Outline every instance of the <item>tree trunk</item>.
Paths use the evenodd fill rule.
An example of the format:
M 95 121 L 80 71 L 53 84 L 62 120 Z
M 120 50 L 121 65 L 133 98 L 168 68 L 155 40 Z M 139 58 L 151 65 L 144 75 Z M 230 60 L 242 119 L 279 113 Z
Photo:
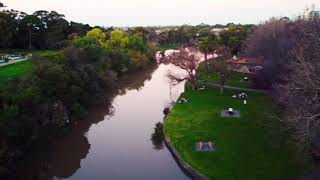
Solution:
M 220 76 L 220 94 L 223 94 L 224 92 L 225 76 L 224 78 L 224 76 Z
M 29 49 L 31 52 L 32 48 L 32 34 L 30 24 L 29 27 L 29 31 L 28 29 L 29 37 Z
M 206 74 L 207 72 L 208 74 L 209 70 L 207 59 L 207 53 L 204 53 L 205 62 L 206 70 Z
M 192 80 L 190 83 L 192 84 L 192 90 L 195 91 L 196 91 L 197 87 L 196 84 L 196 80 Z
M 222 84 L 220 84 L 220 94 L 222 95 L 224 92 L 224 85 Z
M 192 90 L 195 91 L 196 91 L 196 89 L 195 84 L 192 84 Z

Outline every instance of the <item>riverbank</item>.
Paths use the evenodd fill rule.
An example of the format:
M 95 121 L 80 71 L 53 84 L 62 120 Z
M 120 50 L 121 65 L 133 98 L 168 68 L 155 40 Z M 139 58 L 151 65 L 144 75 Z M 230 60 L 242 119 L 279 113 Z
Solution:
M 206 90 L 199 92 L 193 92 L 190 87 L 186 86 L 186 92 L 180 96 L 190 99 L 189 103 L 185 104 L 176 104 L 167 118 L 164 124 L 164 130 L 167 140 L 176 150 L 182 159 L 196 171 L 211 179 L 283 179 L 300 175 L 308 166 L 307 160 L 303 158 L 296 158 L 292 147 L 289 143 L 285 132 L 278 129 L 282 129 L 281 125 L 278 120 L 269 117 L 276 114 L 276 110 L 271 97 L 265 94 L 253 92 L 247 92 L 249 96 L 248 104 L 244 105 L 242 101 L 231 96 L 242 91 L 232 90 L 225 90 L 224 94 L 220 96 L 219 89 L 207 87 Z M 216 152 L 196 152 L 196 142 L 204 142 L 209 141 L 213 142 L 216 148 Z M 230 107 L 239 110 L 241 114 L 241 118 L 224 118 L 220 117 L 221 111 Z
M 166 82 L 166 74 L 169 69 L 174 70 L 174 66 L 161 64 L 160 65 L 154 64 L 145 70 L 134 73 L 124 75 L 117 82 L 117 88 L 112 92 L 115 94 L 106 93 L 110 96 L 108 102 L 111 104 L 99 104 L 90 108 L 85 119 L 77 122 L 70 127 L 70 132 L 61 138 L 55 140 L 55 143 L 46 152 L 42 149 L 33 152 L 28 158 L 29 162 L 25 162 L 20 165 L 20 169 L 16 174 L 15 180 L 34 180 L 38 175 L 40 179 L 53 179 L 57 178 L 78 179 L 101 179 L 101 177 L 105 179 L 151 179 L 156 180 L 169 179 L 182 180 L 189 179 L 180 169 L 165 146 L 160 145 L 150 139 L 155 130 L 154 129 L 155 124 L 163 120 L 163 109 L 172 98 L 176 99 L 182 90 L 183 85 L 170 89 L 168 80 Z M 157 93 L 160 88 L 162 93 Z
M 154 50 L 146 49 L 143 53 L 144 58 L 143 63 L 137 62 L 134 55 L 128 59 L 128 64 L 119 68 L 118 64 L 110 62 L 113 54 L 102 50 L 100 54 L 95 56 L 89 55 L 89 50 L 85 52 L 79 48 L 69 47 L 62 51 L 44 51 L 34 55 L 30 60 L 6 66 L 0 68 L 0 82 L 3 82 L 0 86 L 1 105 L 0 112 L 0 129 L 1 133 L 0 142 L 1 146 L 0 151 L 0 176 L 7 179 L 16 173 L 16 166 L 19 162 L 24 160 L 28 153 L 38 147 L 46 146 L 54 140 L 66 135 L 69 131 L 70 127 L 86 117 L 89 108 L 95 103 L 106 100 L 105 96 L 115 90 L 119 83 L 119 78 L 125 74 L 146 69 L 151 69 L 155 62 L 153 58 L 148 58 Z

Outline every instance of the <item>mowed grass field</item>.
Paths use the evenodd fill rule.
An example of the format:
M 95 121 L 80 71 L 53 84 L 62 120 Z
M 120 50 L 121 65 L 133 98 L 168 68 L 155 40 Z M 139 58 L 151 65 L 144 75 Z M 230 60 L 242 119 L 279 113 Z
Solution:
M 202 92 L 193 92 L 187 85 L 186 92 L 180 96 L 190 99 L 188 104 L 176 104 L 167 118 L 164 123 L 164 127 L 165 135 L 176 149 L 184 160 L 196 170 L 210 179 L 221 180 L 281 180 L 300 175 L 309 167 L 309 161 L 307 157 L 297 158 L 292 146 L 288 142 L 288 137 L 287 132 L 283 131 L 279 120 L 269 117 L 276 113 L 272 98 L 267 95 L 256 93 L 249 93 L 248 105 L 244 105 L 242 101 L 231 97 L 232 95 L 241 92 L 232 90 L 225 90 L 224 94 L 220 95 L 219 90 L 215 88 L 208 88 Z M 215 152 L 196 152 L 196 143 L 199 141 L 206 142 L 210 141 L 214 143 L 216 150 Z M 241 118 L 224 118 L 220 117 L 221 111 L 230 107 L 239 110 L 241 114 Z
M 251 74 L 244 73 L 238 72 L 232 72 L 230 77 L 226 79 L 225 85 L 240 87 L 247 88 L 249 88 L 253 85 L 249 82 L 242 82 L 240 81 L 244 79 L 244 77 L 246 77 L 250 78 Z M 216 72 L 206 72 L 205 62 L 201 62 L 199 66 L 197 72 L 197 77 L 202 80 L 206 80 L 213 83 L 219 83 L 219 78 Z
M 23 76 L 30 72 L 32 68 L 32 61 L 31 63 L 32 58 L 29 60 L 20 62 L 0 67 L 0 82 L 2 83 L 8 80 L 9 80 L 22 77 Z M 37 51 L 32 51 L 30 52 L 34 55 L 32 56 L 39 56 L 53 58 L 62 56 L 60 51 L 42 50 L 35 50 Z M 2 52 L 19 53 L 30 53 L 29 51 L 23 50 L 2 50 Z
M 17 62 L 19 63 L 12 64 L 5 66 L 0 67 L 0 82 L 4 82 L 11 79 L 18 78 L 26 74 L 31 71 L 32 65 L 32 63 L 31 62 L 27 60 L 28 61 Z

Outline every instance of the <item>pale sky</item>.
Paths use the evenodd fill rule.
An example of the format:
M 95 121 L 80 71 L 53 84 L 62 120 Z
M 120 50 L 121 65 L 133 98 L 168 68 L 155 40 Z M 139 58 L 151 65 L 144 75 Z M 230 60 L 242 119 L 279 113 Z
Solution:
M 65 15 L 67 20 L 72 20 L 78 22 L 87 23 L 91 25 L 110 26 L 131 26 L 166 25 L 178 25 L 187 24 L 196 25 L 201 23 L 212 24 L 225 24 L 230 22 L 239 23 L 259 23 L 273 17 L 285 16 L 290 17 L 294 17 L 302 13 L 305 8 L 315 3 L 318 8 L 320 5 L 320 0 L 0 0 L 5 5 L 9 8 L 31 13 L 37 10 L 54 10 Z

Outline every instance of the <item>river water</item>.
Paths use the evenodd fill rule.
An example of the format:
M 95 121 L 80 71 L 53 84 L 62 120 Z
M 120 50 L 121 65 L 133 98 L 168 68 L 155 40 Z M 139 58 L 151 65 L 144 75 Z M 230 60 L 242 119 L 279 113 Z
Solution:
M 152 141 L 150 136 L 154 133 L 155 123 L 163 121 L 164 117 L 163 110 L 178 98 L 179 94 L 184 91 L 184 85 L 171 86 L 166 76 L 169 70 L 178 70 L 172 65 L 161 64 L 145 72 L 141 72 L 124 78 L 123 85 L 112 99 L 109 105 L 94 107 L 89 114 L 88 119 L 81 121 L 73 127 L 71 132 L 54 144 L 54 147 L 47 152 L 37 153 L 29 158 L 31 163 L 24 165 L 21 171 L 22 179 L 46 179 L 50 180 L 57 179 L 88 180 L 104 180 L 108 179 L 113 180 L 172 180 L 189 179 L 181 170 L 170 153 L 164 145 Z

